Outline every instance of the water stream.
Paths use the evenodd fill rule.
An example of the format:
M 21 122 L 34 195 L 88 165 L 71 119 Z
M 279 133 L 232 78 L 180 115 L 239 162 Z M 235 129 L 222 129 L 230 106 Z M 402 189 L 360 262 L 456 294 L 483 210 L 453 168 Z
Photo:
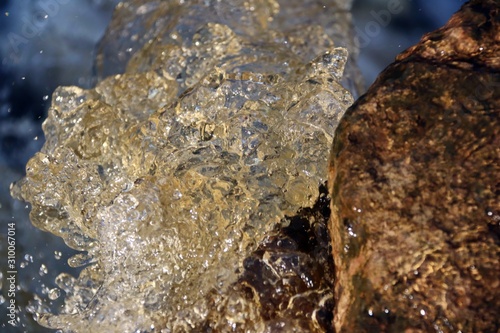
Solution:
M 120 4 L 97 57 L 100 80 L 94 88 L 60 87 L 53 95 L 48 117 L 43 125 L 46 141 L 41 151 L 28 162 L 26 177 L 12 188 L 13 195 L 32 204 L 30 217 L 35 226 L 63 238 L 70 247 L 81 252 L 68 260 L 71 267 L 86 266 L 77 277 L 63 272 L 55 279 L 65 304 L 55 311 L 39 304 L 37 316 L 41 325 L 73 332 L 134 332 L 138 331 L 187 332 L 205 327 L 220 331 L 264 331 L 280 325 L 290 327 L 294 316 L 273 323 L 261 312 L 257 294 L 251 297 L 231 292 L 244 268 L 245 259 L 257 250 L 278 226 L 286 227 L 301 208 L 312 207 L 320 196 L 319 188 L 325 182 L 328 154 L 336 125 L 354 98 L 341 84 L 349 52 L 338 45 L 335 36 L 345 36 L 340 41 L 350 48 L 348 6 L 340 1 L 325 7 L 314 2 L 286 2 L 256 0 L 226 4 L 215 1 L 191 1 L 188 5 L 173 1 L 130 1 Z M 270 257 L 263 256 L 278 278 L 293 281 L 288 275 L 305 260 L 295 255 L 293 262 L 286 264 L 287 254 L 278 251 Z M 295 283 L 307 283 L 299 294 L 315 292 L 328 298 L 328 291 L 315 291 L 321 286 L 302 273 L 302 278 L 285 288 L 296 288 Z M 355 86 L 355 74 L 349 70 L 344 82 Z M 321 329 L 312 318 L 309 331 Z M 108 76 L 122 66 L 125 73 Z

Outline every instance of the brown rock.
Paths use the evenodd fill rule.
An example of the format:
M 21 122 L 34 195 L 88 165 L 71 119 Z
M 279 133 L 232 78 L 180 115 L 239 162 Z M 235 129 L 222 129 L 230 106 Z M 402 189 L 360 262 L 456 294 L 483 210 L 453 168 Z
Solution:
M 498 202 L 500 191 L 500 14 L 500 2 L 490 1 L 470 1 L 445 26 L 423 37 L 422 41 L 402 54 L 381 75 L 369 91 L 348 110 L 337 131 L 331 158 L 329 183 L 332 200 L 332 213 L 330 225 L 336 273 L 335 297 L 336 303 L 334 323 L 337 332 L 498 332 L 500 325 L 500 207 Z

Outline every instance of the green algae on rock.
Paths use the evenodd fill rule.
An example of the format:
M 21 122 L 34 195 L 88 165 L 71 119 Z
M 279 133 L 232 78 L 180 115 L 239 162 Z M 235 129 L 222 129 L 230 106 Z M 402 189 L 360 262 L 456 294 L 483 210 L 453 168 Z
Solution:
M 280 223 L 286 228 L 287 217 L 315 204 L 327 174 L 327 158 L 336 124 L 353 100 L 349 92 L 340 85 L 347 58 L 346 48 L 337 48 L 323 27 L 307 22 L 308 26 L 274 26 L 273 19 L 284 21 L 287 9 L 304 14 L 313 9 L 317 12 L 319 4 L 294 2 L 282 7 L 274 0 L 236 1 L 228 8 L 213 11 L 223 2 L 202 0 L 181 4 L 177 1 L 128 1 L 120 4 L 105 40 L 114 40 L 99 59 L 102 68 L 108 68 L 113 45 L 128 44 L 124 54 L 115 48 L 117 58 L 127 68 L 125 73 L 102 78 L 93 89 L 85 90 L 75 87 L 61 87 L 54 93 L 48 119 L 43 126 L 47 141 L 42 150 L 29 161 L 25 178 L 12 187 L 12 194 L 32 204 L 31 219 L 37 227 L 60 236 L 74 249 L 87 251 L 69 260 L 71 266 L 86 266 L 78 278 L 62 273 L 55 282 L 65 293 L 65 306 L 57 313 L 39 313 L 40 324 L 70 332 L 192 332 L 201 327 L 210 332 L 248 331 L 258 327 L 268 331 L 281 324 L 279 315 L 272 323 L 262 316 L 260 305 L 242 294 L 230 292 L 244 270 L 245 259 L 258 251 L 259 245 Z M 322 283 L 311 280 L 310 285 L 298 289 L 294 299 L 301 300 L 303 294 L 328 299 Z M 276 266 L 289 255 L 287 251 L 272 251 L 266 259 Z M 345 14 L 345 1 L 334 1 L 329 7 Z M 307 258 L 294 255 L 294 261 L 309 263 Z M 313 331 L 321 328 L 319 324 L 303 325 Z M 294 268 L 283 262 L 283 274 Z M 213 311 L 224 304 L 225 312 Z
M 332 198 L 330 230 L 336 274 L 335 291 L 335 326 L 337 332 L 496 332 L 500 327 L 500 208 L 499 204 L 500 156 L 500 5 L 497 0 L 469 2 L 442 28 L 423 37 L 422 41 L 402 54 L 379 77 L 372 87 L 346 113 L 337 130 L 331 157 L 329 185 Z

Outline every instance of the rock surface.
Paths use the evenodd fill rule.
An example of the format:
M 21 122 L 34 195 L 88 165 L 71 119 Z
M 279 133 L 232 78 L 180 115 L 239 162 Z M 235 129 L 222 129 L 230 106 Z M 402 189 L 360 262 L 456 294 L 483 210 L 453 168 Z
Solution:
M 348 110 L 337 130 L 331 157 L 329 185 L 332 198 L 332 213 L 330 226 L 336 274 L 335 291 L 335 327 L 337 332 L 498 332 L 500 304 L 500 76 L 500 4 L 495 0 L 469 2 L 442 28 L 423 37 L 422 41 L 402 54 L 379 77 L 372 87 Z
M 326 181 L 331 135 L 347 107 L 353 103 L 352 95 L 340 85 L 348 55 L 345 48 L 336 48 L 328 34 L 349 32 L 346 1 L 333 1 L 326 11 L 319 2 L 292 1 L 281 4 L 273 0 L 235 1 L 191 1 L 186 5 L 175 1 L 129 1 L 120 3 L 105 40 L 110 43 L 100 54 L 102 80 L 91 90 L 65 86 L 54 93 L 48 118 L 43 125 L 47 143 L 28 163 L 25 178 L 11 188 L 14 195 L 32 204 L 31 221 L 38 227 L 62 237 L 69 246 L 83 252 L 69 260 L 71 267 L 85 266 L 78 278 L 61 273 L 55 281 L 65 296 L 65 306 L 49 314 L 41 303 L 38 308 L 40 324 L 70 332 L 212 332 L 319 331 L 331 325 L 331 263 L 323 256 L 312 254 L 329 243 L 316 214 L 302 215 L 304 233 L 319 238 L 306 246 L 286 235 L 287 228 L 294 228 L 297 219 L 291 217 L 317 204 L 320 185 Z M 327 19 L 324 27 L 313 23 L 307 13 Z M 125 73 L 105 77 L 109 71 L 123 66 Z M 284 236 L 276 236 L 275 230 L 281 225 Z M 261 311 L 265 301 L 269 310 Z

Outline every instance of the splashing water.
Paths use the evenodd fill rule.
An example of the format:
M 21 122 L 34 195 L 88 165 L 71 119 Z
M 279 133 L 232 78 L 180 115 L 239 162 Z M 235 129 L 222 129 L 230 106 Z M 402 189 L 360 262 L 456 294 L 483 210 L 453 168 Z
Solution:
M 347 49 L 336 47 L 321 25 L 280 24 L 285 15 L 276 1 L 255 0 L 224 7 L 218 2 L 192 1 L 188 7 L 175 1 L 153 1 L 147 4 L 131 1 L 121 4 L 107 35 L 111 37 L 128 18 L 135 24 L 122 31 L 137 50 L 127 56 L 126 72 L 102 79 L 94 89 L 85 90 L 75 87 L 58 88 L 52 98 L 52 106 L 43 127 L 47 140 L 42 150 L 29 161 L 25 178 L 12 187 L 13 195 L 32 204 L 31 219 L 37 227 L 62 237 L 69 246 L 83 252 L 68 260 L 71 267 L 85 266 L 78 279 L 64 272 L 55 280 L 59 288 L 49 291 L 50 298 L 57 299 L 64 290 L 65 304 L 60 313 L 39 313 L 39 322 L 46 326 L 73 332 L 133 332 L 138 331 L 189 332 L 200 326 L 211 309 L 228 297 L 228 289 L 242 271 L 244 259 L 262 242 L 270 231 L 301 208 L 313 206 L 319 195 L 319 186 L 326 181 L 328 152 L 337 123 L 353 99 L 340 84 L 347 59 Z M 232 300 L 238 314 L 220 313 L 228 323 L 226 330 L 255 330 L 263 326 L 256 305 L 241 299 Z M 108 50 L 103 49 L 97 63 L 106 67 Z M 340 11 L 345 5 L 331 5 Z

